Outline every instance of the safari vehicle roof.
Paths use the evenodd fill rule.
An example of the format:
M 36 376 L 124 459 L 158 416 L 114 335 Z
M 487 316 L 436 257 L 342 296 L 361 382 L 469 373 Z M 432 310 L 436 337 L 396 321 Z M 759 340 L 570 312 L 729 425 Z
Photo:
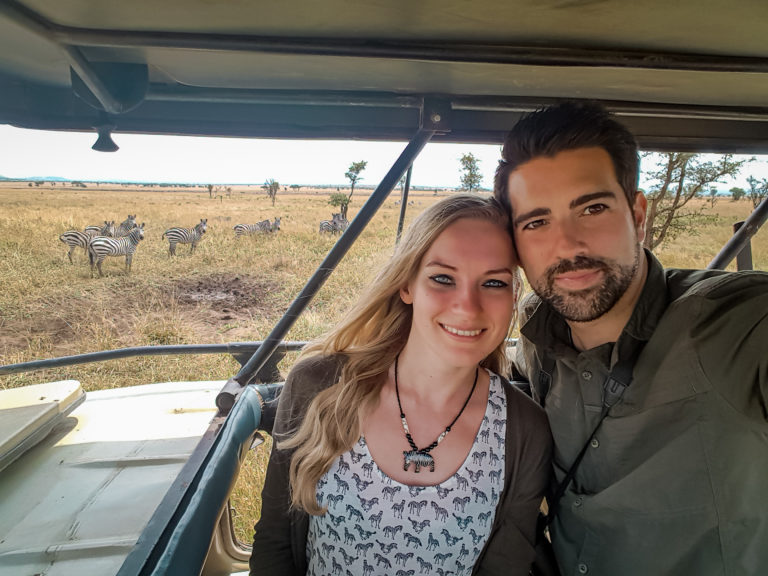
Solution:
M 223 414 L 210 421 L 195 395 L 187 404 L 169 397 L 167 406 L 155 398 L 153 408 L 168 418 L 147 416 L 154 425 L 170 419 L 184 427 L 194 417 L 195 431 L 171 437 L 186 442 L 133 444 L 136 425 L 109 447 L 74 434 L 61 450 L 54 435 L 28 449 L 22 458 L 14 443 L 2 480 L 5 492 L 19 497 L 19 506 L 3 501 L 12 532 L 3 532 L 0 573 L 105 574 L 104 561 L 120 565 L 118 575 L 199 573 L 228 575 L 229 569 L 210 565 L 212 559 L 237 559 L 238 552 L 216 552 L 221 541 L 210 542 L 240 457 L 269 402 L 245 383 L 267 358 L 427 140 L 498 143 L 521 113 L 565 97 L 603 100 L 632 129 L 645 149 L 768 153 L 768 44 L 765 40 L 768 5 L 764 0 L 694 0 L 625 2 L 618 0 L 323 0 L 0 0 L 0 122 L 28 128 L 87 131 L 113 125 L 118 132 L 284 138 L 339 138 L 411 141 L 406 149 L 258 351 L 215 398 Z M 143 506 L 131 506 L 133 523 L 123 523 L 113 502 L 127 501 L 125 489 L 93 490 L 108 496 L 95 505 L 80 475 L 96 469 L 106 486 L 123 477 Z M 125 402 L 130 393 L 108 391 L 91 394 L 69 419 L 87 424 L 92 416 L 104 419 L 106 401 Z M 54 471 L 73 479 L 67 506 L 53 499 Z M 137 394 L 186 394 L 184 383 L 132 391 Z M 105 532 L 100 523 L 114 518 L 126 531 Z M 49 509 L 55 506 L 66 519 L 54 525 Z M 78 446 L 93 453 L 62 460 Z M 223 394 L 227 387 L 240 394 L 237 404 Z M 197 392 L 210 397 L 210 382 Z M 152 498 L 144 489 L 153 482 Z M 139 412 L 126 407 L 125 416 Z
M 499 142 L 520 113 L 557 99 L 579 98 L 603 100 L 636 133 L 642 146 L 657 149 L 768 152 L 768 44 L 765 40 L 768 5 L 764 0 L 695 0 L 626 2 L 619 0 L 323 0 L 278 0 L 213 2 L 209 0 L 0 0 L 0 122 L 31 128 L 91 131 L 96 124 L 114 123 L 117 132 L 162 133 L 287 138 L 409 139 L 419 126 L 421 113 L 441 116 L 433 141 Z

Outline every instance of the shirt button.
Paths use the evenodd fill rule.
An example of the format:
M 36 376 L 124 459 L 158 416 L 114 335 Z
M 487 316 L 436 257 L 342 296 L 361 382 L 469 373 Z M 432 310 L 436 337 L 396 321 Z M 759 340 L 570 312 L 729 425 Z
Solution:
M 593 448 L 598 448 L 599 446 L 599 442 L 597 438 L 593 438 L 590 443 L 590 446 Z
M 590 380 L 592 376 L 592 372 L 587 370 L 583 370 L 585 371 L 582 371 L 581 375 L 584 380 Z
M 586 574 L 588 571 L 588 566 L 584 563 L 580 563 L 578 566 L 578 570 L 580 574 Z
M 581 506 L 583 501 L 582 497 L 578 497 L 574 500 L 573 505 L 575 507 L 579 507 Z

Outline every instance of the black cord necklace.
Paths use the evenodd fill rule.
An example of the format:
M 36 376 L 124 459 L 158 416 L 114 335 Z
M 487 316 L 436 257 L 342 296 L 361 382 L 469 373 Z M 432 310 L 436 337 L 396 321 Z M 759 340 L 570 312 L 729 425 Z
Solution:
M 435 471 L 435 463 L 434 458 L 429 452 L 437 447 L 451 429 L 463 412 L 468 404 L 478 383 L 479 368 L 476 368 L 474 380 L 471 390 L 461 409 L 453 420 L 432 444 L 424 448 L 419 449 L 414 442 L 410 433 L 405 414 L 402 408 L 399 394 L 398 379 L 398 366 L 399 354 L 395 360 L 395 390 L 402 424 L 406 438 L 412 450 L 408 451 L 403 451 L 404 459 L 403 470 L 407 471 L 411 463 L 415 464 L 415 473 L 419 473 L 421 468 L 429 466 L 431 472 Z

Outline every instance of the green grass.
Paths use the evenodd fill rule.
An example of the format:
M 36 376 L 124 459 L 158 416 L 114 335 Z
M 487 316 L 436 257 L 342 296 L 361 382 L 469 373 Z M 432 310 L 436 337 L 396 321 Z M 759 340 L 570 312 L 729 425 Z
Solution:
M 274 208 L 262 191 L 235 191 L 230 199 L 210 199 L 206 191 L 129 189 L 10 188 L 0 186 L 0 363 L 5 364 L 132 346 L 260 340 L 268 334 L 338 238 L 318 234 L 318 223 L 331 215 L 327 192 L 278 195 Z M 0 377 L 0 389 L 62 379 L 79 379 L 86 391 L 167 381 L 228 379 L 240 369 L 232 357 L 217 355 L 132 358 Z M 319 336 L 338 320 L 376 269 L 392 252 L 399 210 L 391 196 L 285 338 L 289 340 L 306 340 Z M 105 278 L 92 278 L 82 249 L 75 253 L 75 265 L 68 264 L 66 246 L 57 239 L 63 231 L 109 220 L 123 221 L 128 214 L 138 214 L 138 222 L 146 222 L 146 239 L 139 246 L 130 276 L 123 272 L 124 259 L 108 259 L 104 264 Z M 696 237 L 679 237 L 656 252 L 666 266 L 700 268 L 706 266 L 731 234 L 731 223 L 750 214 L 750 203 L 721 200 L 714 206 L 717 221 L 702 228 Z M 237 535 L 247 543 L 260 510 L 260 490 L 268 451 L 263 448 L 248 455 L 233 495 Z M 170 226 L 190 227 L 208 217 L 208 232 L 192 256 L 188 246 L 179 245 L 174 259 L 168 257 L 168 244 L 160 236 Z M 251 223 L 282 216 L 281 232 L 236 239 L 232 229 L 236 223 Z M 763 231 L 752 240 L 755 268 L 768 270 L 768 234 Z M 412 197 L 416 205 L 409 208 L 409 219 L 437 198 L 431 194 Z M 355 216 L 366 198 L 356 193 L 348 214 Z M 289 353 L 280 366 L 284 375 L 298 356 Z

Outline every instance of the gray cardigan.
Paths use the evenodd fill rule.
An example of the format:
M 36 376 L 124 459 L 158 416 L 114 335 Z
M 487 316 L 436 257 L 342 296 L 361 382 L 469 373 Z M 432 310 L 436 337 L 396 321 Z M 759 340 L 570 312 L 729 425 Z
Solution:
M 552 441 L 546 417 L 542 409 L 523 393 L 502 379 L 507 399 L 507 418 L 505 446 L 505 485 L 501 494 L 490 536 L 473 569 L 475 575 L 527 576 L 534 557 L 535 527 L 541 501 L 550 480 Z M 288 474 L 291 452 L 272 448 L 263 491 L 261 519 L 256 525 L 250 568 L 252 576 L 282 576 L 291 575 L 304 576 L 307 568 L 306 551 L 309 516 L 302 511 L 290 510 Z M 277 441 L 286 438 L 297 428 L 310 402 L 319 391 L 334 384 L 338 379 L 343 361 L 339 358 L 311 357 L 298 362 L 289 374 L 280 397 L 273 434 Z

